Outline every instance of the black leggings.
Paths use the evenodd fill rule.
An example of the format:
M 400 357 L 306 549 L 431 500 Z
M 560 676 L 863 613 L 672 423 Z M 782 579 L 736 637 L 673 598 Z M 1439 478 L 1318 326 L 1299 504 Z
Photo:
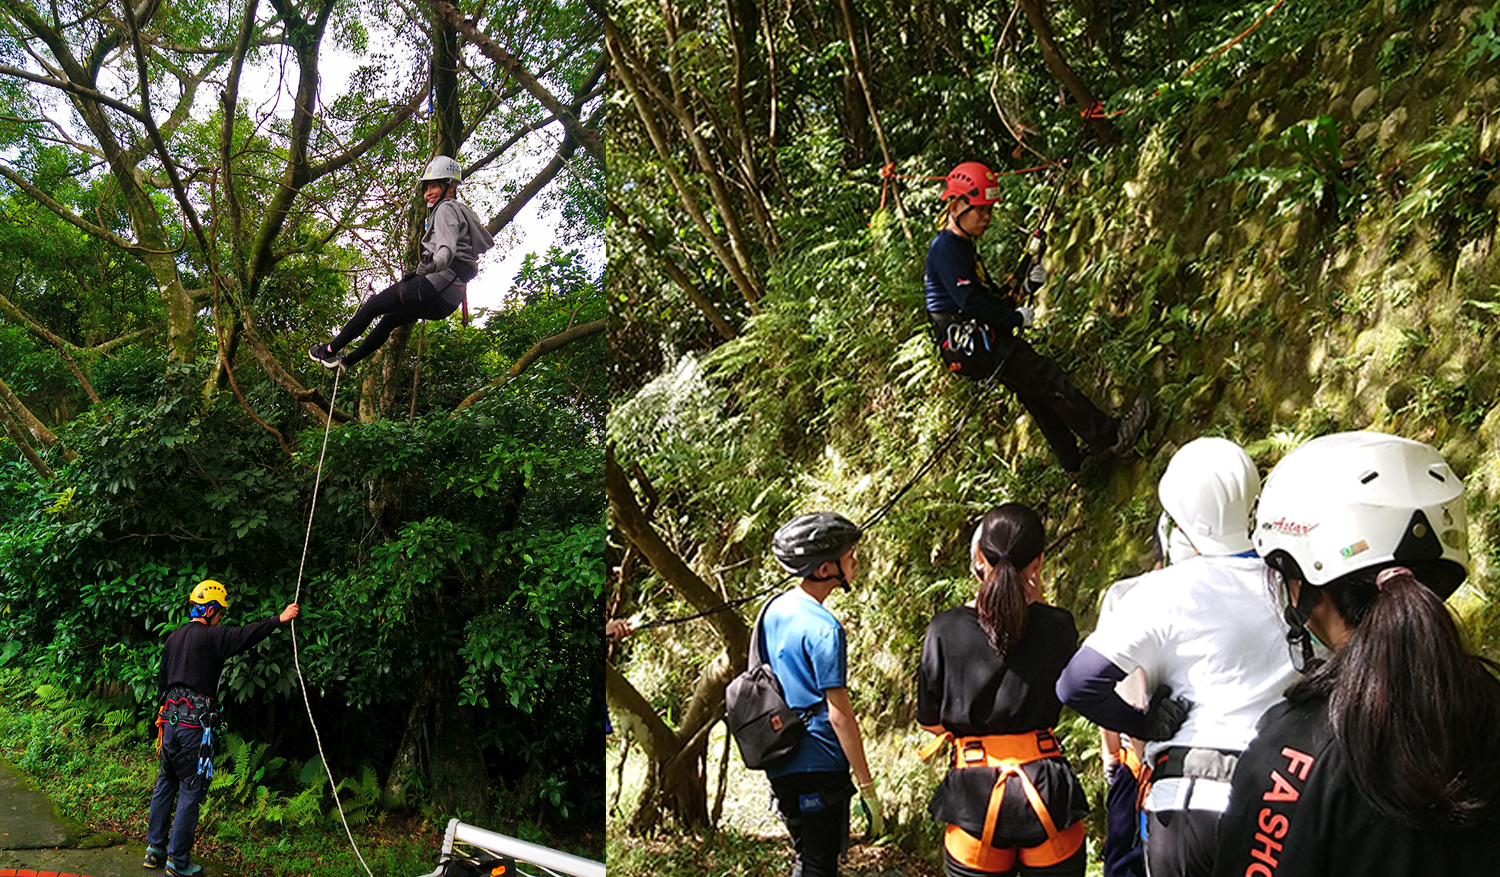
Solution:
M 331 343 L 332 350 L 336 353 L 365 331 L 375 318 L 380 317 L 380 321 L 351 353 L 343 357 L 345 366 L 351 366 L 373 353 L 384 343 L 395 328 L 413 323 L 420 319 L 440 320 L 450 316 L 459 305 L 446 303 L 425 276 L 414 276 L 398 282 L 373 295 L 363 303 L 343 329 Z
M 775 805 L 789 832 L 796 854 L 791 877 L 837 877 L 840 859 L 847 850 L 849 837 L 850 802 L 855 792 L 848 771 L 789 774 L 771 781 Z

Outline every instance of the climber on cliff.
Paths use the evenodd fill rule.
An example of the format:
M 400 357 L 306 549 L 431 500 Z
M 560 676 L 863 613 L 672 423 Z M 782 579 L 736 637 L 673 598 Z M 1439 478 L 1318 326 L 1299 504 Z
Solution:
M 1149 418 L 1149 403 L 1140 395 L 1123 417 L 1109 417 L 1073 386 L 1060 368 L 1015 332 L 1034 322 L 1034 310 L 991 281 L 981 263 L 974 243 L 989 227 L 993 207 L 1001 198 L 996 174 L 978 162 L 962 162 L 946 178 L 944 226 L 929 245 L 924 281 L 926 308 L 939 353 L 951 372 L 979 381 L 991 376 L 1011 389 L 1032 416 L 1064 470 L 1076 476 L 1085 457 L 1077 442 L 1081 438 L 1088 454 L 1129 454 Z M 1027 273 L 1020 286 L 1027 294 L 1043 286 L 1047 275 L 1038 262 Z
M 329 369 L 346 369 L 377 351 L 395 328 L 419 320 L 445 320 L 465 299 L 467 283 L 478 274 L 477 258 L 494 244 L 484 222 L 466 205 L 457 199 L 457 188 L 463 174 L 460 165 L 452 157 L 439 155 L 430 162 L 418 186 L 430 210 L 421 242 L 422 258 L 413 270 L 407 272 L 401 280 L 366 300 L 333 341 L 311 346 L 308 357 Z M 382 319 L 353 351 L 341 357 L 338 352 L 363 333 L 378 316 Z

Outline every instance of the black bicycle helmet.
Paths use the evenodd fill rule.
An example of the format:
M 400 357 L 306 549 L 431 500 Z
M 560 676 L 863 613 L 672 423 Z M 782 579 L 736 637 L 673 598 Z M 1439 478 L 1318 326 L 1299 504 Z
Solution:
M 862 535 L 860 528 L 850 520 L 834 512 L 815 512 L 797 517 L 781 526 L 773 536 L 773 554 L 787 572 L 805 578 L 814 578 L 823 563 L 837 560 L 858 542 Z

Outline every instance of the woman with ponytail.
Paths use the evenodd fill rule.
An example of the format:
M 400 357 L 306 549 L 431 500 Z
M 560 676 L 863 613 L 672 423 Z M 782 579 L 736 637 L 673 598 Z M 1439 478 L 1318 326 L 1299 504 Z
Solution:
M 1076 876 L 1085 873 L 1084 823 L 1089 804 L 1051 729 L 1062 710 L 1053 686 L 1076 649 L 1077 630 L 1070 612 L 1044 603 L 1040 582 L 1045 535 L 1040 517 L 1028 506 L 1010 502 L 986 513 L 971 542 L 972 568 L 980 584 L 974 600 L 936 615 L 927 629 L 919 669 L 917 721 L 936 736 L 922 754 L 927 758 L 952 741 L 951 768 L 929 804 L 930 815 L 945 824 L 945 867 L 948 877 L 1006 874 Z
M 1434 449 L 1421 443 L 1374 433 L 1346 433 L 1313 440 L 1287 455 L 1266 482 L 1257 517 L 1257 548 L 1284 584 L 1291 656 L 1307 673 L 1263 719 L 1257 736 L 1237 765 L 1228 809 L 1220 823 L 1215 875 L 1262 877 L 1401 875 L 1476 877 L 1500 872 L 1500 688 L 1487 662 L 1471 653 L 1444 602 L 1468 574 L 1463 486 Z M 1313 637 L 1332 653 L 1323 662 L 1314 658 Z

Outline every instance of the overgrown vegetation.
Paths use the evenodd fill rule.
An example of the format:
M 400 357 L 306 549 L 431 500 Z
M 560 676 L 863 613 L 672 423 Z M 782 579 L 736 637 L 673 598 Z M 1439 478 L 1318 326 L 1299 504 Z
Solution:
M 1190 74 L 1180 73 L 1255 23 L 1265 4 L 1132 4 L 1047 4 L 1058 47 L 1115 117 L 1121 145 L 1106 150 L 1092 127 L 1068 174 L 1020 173 L 1003 177 L 1004 200 L 980 249 L 993 275 L 1009 274 L 1057 185 L 1038 324 L 1028 335 L 1106 409 L 1146 392 L 1158 413 L 1134 461 L 1090 463 L 1078 487 L 1065 480 L 1021 406 L 1004 391 L 984 398 L 948 453 L 865 539 L 855 591 L 829 599 L 848 632 L 852 694 L 892 811 L 890 844 L 934 862 L 936 838 L 923 807 L 934 781 L 913 774 L 913 681 L 922 634 L 932 614 L 972 595 L 964 547 L 978 513 L 1008 499 L 1036 505 L 1048 525 L 1047 594 L 1089 630 L 1104 587 L 1148 567 L 1156 481 L 1177 446 L 1204 433 L 1244 444 L 1264 472 L 1305 439 L 1348 428 L 1396 432 L 1435 444 L 1469 485 L 1474 575 L 1453 601 L 1477 645 L 1497 656 L 1494 587 L 1500 377 L 1491 322 L 1500 288 L 1494 217 L 1500 209 L 1495 71 L 1470 50 L 1486 26 L 1480 7 L 1427 3 L 1285 4 L 1248 37 Z M 666 75 L 658 84 L 718 134 L 705 164 L 659 104 L 630 98 L 609 167 L 619 211 L 611 235 L 611 447 L 618 474 L 609 491 L 618 534 L 610 612 L 638 620 L 680 618 L 774 586 L 782 577 L 766 549 L 776 526 L 797 512 L 830 507 L 861 521 L 901 489 L 968 411 L 976 386 L 942 373 L 922 317 L 921 274 L 938 186 L 885 178 L 883 147 L 901 174 L 939 175 L 961 159 L 1017 169 L 1069 154 L 1080 124 L 1021 17 L 1007 28 L 1008 7 L 856 9 L 857 61 L 839 21 L 803 19 L 794 3 L 770 55 L 751 22 L 684 1 L 663 24 L 648 16 L 659 4 L 623 4 L 619 54 L 626 60 L 670 57 L 674 28 L 696 33 L 695 87 Z M 764 779 L 721 765 L 714 712 L 756 603 L 736 614 L 657 629 L 623 641 L 606 682 L 617 725 L 630 742 L 611 752 L 611 860 L 629 874 L 680 867 L 655 838 L 697 834 L 713 841 L 684 841 L 707 860 L 778 828 L 733 807 L 736 794 L 763 805 Z M 1058 731 L 1097 791 L 1093 727 L 1073 716 Z M 644 127 L 653 119 L 680 149 L 659 151 Z M 713 221 L 689 219 L 687 201 Z M 745 221 L 735 239 L 726 215 Z
M 137 721 L 127 699 L 76 698 L 51 685 L 35 684 L 35 675 L 0 666 L 0 754 L 30 775 L 67 815 L 100 832 L 145 837 L 148 799 L 157 769 L 157 756 L 147 741 L 155 730 L 144 720 Z M 349 845 L 334 808 L 320 764 L 313 760 L 302 765 L 279 758 L 264 760 L 267 744 L 250 744 L 232 733 L 221 746 L 215 778 L 200 821 L 196 850 L 208 858 L 256 875 L 346 875 L 351 854 L 339 853 Z M 358 783 L 341 780 L 339 793 L 366 861 L 379 873 L 412 875 L 428 872 L 436 860 L 444 820 L 436 813 L 407 814 L 377 808 L 372 771 Z

